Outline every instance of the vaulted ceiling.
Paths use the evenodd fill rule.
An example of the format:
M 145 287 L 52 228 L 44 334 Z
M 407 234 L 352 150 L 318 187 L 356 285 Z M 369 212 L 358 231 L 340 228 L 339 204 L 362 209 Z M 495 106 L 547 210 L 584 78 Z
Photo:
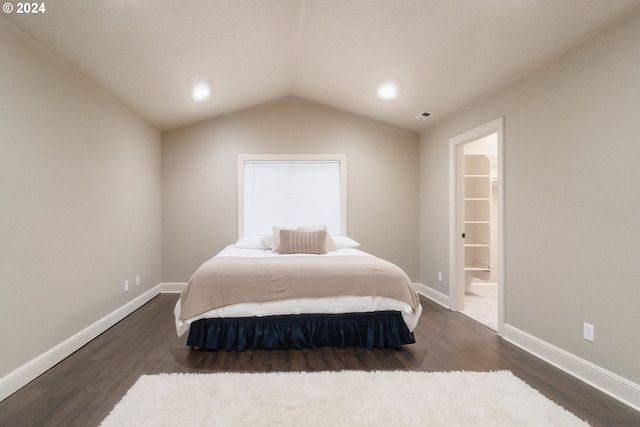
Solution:
M 415 131 L 419 130 L 523 74 L 640 7 L 640 0 L 91 0 L 52 0 L 45 2 L 46 13 L 24 15 L 15 13 L 1 15 L 49 50 L 161 130 L 168 130 L 286 96 L 293 95 Z M 211 98 L 197 103 L 190 97 L 190 77 L 196 75 L 209 82 Z M 397 99 L 383 100 L 376 96 L 377 86 L 392 80 L 398 87 Z M 434 114 L 427 121 L 416 121 L 415 116 L 424 110 Z

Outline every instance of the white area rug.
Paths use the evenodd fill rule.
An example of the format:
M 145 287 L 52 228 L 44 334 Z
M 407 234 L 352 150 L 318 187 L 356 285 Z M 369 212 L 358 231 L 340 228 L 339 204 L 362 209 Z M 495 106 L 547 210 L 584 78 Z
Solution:
M 104 421 L 102 426 L 386 426 L 586 426 L 577 417 L 552 402 L 507 371 L 487 373 L 475 372 L 428 373 L 422 372 L 371 372 L 346 371 L 317 373 L 226 374 L 167 374 L 141 377 Z

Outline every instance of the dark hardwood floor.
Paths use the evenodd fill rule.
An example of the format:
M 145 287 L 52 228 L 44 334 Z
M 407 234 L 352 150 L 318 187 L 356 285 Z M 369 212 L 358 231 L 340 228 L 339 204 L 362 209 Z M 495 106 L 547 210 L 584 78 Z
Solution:
M 0 403 L 0 426 L 97 426 L 141 375 L 174 372 L 245 372 L 351 370 L 475 371 L 509 370 L 546 396 L 594 426 L 640 426 L 640 413 L 499 338 L 493 331 L 458 313 L 452 312 L 424 298 L 422 319 L 415 332 L 417 343 L 401 349 L 369 350 L 353 348 L 323 348 L 318 350 L 219 352 L 194 351 L 185 346 L 186 337 L 176 337 L 172 311 L 178 296 L 163 293 L 94 340 L 11 396 Z

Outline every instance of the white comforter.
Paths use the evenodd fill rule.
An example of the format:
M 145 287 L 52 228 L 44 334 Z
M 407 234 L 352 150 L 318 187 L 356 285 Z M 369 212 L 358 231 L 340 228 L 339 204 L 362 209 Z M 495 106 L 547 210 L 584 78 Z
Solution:
M 365 297 L 351 296 L 343 296 L 341 297 L 298 299 L 259 303 L 242 303 L 222 307 L 183 321 L 179 319 L 180 315 L 180 300 L 176 305 L 174 310 L 177 334 L 181 336 L 189 330 L 191 323 L 203 318 L 247 317 L 294 314 L 331 314 L 378 311 L 400 311 L 409 330 L 414 331 L 421 313 L 422 307 L 420 306 L 414 311 L 411 306 L 403 302 L 383 297 L 369 296 Z M 285 255 L 274 253 L 270 250 L 250 249 L 242 249 L 230 244 L 215 257 L 268 257 L 301 256 L 301 254 Z M 316 256 L 337 256 L 370 255 L 360 250 L 353 248 L 346 248 Z

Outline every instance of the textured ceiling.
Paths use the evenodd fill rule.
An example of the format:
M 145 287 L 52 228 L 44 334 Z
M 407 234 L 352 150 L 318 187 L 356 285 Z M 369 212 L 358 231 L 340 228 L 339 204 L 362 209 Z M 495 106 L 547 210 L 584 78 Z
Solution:
M 639 8 L 640 0 L 145 0 L 49 0 L 45 14 L 32 15 L 4 14 L 2 16 L 161 130 L 168 130 L 289 95 L 294 95 L 408 129 L 417 131 L 560 53 L 615 20 Z M 188 77 L 196 74 L 211 82 L 212 97 L 198 104 L 190 98 Z M 386 80 L 397 81 L 400 96 L 394 101 L 382 101 L 375 96 L 377 85 Z M 426 110 L 434 115 L 422 123 L 413 117 Z

